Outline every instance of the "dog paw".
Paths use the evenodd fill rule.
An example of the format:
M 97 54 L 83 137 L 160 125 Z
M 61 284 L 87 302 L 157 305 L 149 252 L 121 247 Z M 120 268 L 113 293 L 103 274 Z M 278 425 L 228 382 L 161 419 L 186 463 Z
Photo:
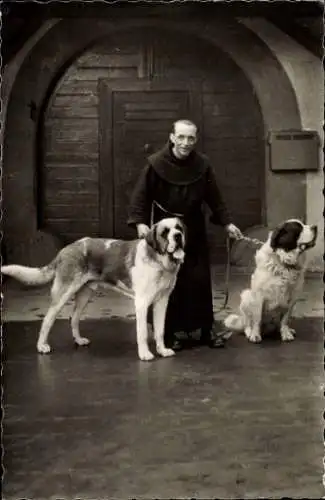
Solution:
M 247 338 L 250 342 L 257 343 L 261 342 L 262 339 L 260 333 L 257 331 L 253 331 L 252 329 L 248 328 L 245 329 L 245 334 Z
M 139 352 L 139 359 L 142 361 L 149 361 L 153 360 L 155 356 L 148 350 L 146 351 Z
M 41 354 L 47 354 L 51 352 L 51 348 L 49 344 L 45 343 L 43 344 L 37 344 L 37 351 Z
M 280 333 L 281 335 L 281 340 L 285 342 L 292 341 L 294 340 L 295 336 L 295 330 L 286 326 L 282 326 L 281 329 Z
M 84 346 L 89 345 L 90 341 L 88 338 L 82 337 L 78 337 L 80 338 L 74 338 L 74 342 L 79 346 Z
M 157 351 L 160 356 L 165 357 L 170 357 L 175 355 L 175 351 L 169 348 L 157 348 Z

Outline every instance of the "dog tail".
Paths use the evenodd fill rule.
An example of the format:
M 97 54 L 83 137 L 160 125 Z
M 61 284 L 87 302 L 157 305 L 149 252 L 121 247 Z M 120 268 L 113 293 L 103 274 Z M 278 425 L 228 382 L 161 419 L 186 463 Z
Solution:
M 235 331 L 243 331 L 245 327 L 244 318 L 240 315 L 234 314 L 230 314 L 225 318 L 224 323 L 225 327 L 230 330 Z
M 55 274 L 55 260 L 48 265 L 41 268 L 23 266 L 19 265 L 6 265 L 1 267 L 1 273 L 5 275 L 9 276 L 17 280 L 26 285 L 33 286 L 41 286 L 53 281 Z

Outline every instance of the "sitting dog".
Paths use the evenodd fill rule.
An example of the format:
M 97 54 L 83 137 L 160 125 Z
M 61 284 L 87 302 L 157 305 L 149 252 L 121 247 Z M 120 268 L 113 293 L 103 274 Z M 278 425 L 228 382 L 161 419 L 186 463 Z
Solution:
M 250 289 L 245 289 L 241 294 L 241 301 L 238 314 L 230 314 L 224 321 L 225 327 L 233 331 L 243 331 L 250 342 L 261 342 L 263 334 L 271 324 L 280 331 L 282 341 L 290 341 L 294 339 L 295 331 L 288 326 L 289 319 L 298 296 L 302 288 L 306 266 L 306 251 L 314 246 L 317 238 L 317 226 L 304 225 L 300 220 L 290 219 L 278 226 L 269 235 L 268 239 L 256 253 L 255 258 L 256 268 L 252 275 Z
M 153 322 L 155 342 L 158 354 L 164 357 L 172 356 L 176 353 L 164 345 L 164 330 L 165 318 L 169 297 L 175 285 L 178 272 L 185 256 L 185 227 L 179 218 L 166 218 L 153 225 L 145 238 L 129 241 L 85 237 L 63 248 L 49 265 L 41 268 L 34 268 L 17 265 L 1 266 L 1 272 L 18 280 L 27 285 L 43 285 L 53 281 L 51 292 L 52 300 L 48 311 L 43 320 L 37 344 L 38 353 L 49 353 L 48 335 L 60 310 L 70 299 L 74 298 L 74 308 L 71 320 L 72 335 L 77 345 L 88 345 L 90 340 L 80 336 L 79 327 L 80 316 L 89 300 L 92 293 L 101 283 L 134 298 L 136 317 L 138 357 L 144 361 L 152 360 L 154 356 L 148 346 L 148 336 L 147 315 L 149 306 L 153 305 Z

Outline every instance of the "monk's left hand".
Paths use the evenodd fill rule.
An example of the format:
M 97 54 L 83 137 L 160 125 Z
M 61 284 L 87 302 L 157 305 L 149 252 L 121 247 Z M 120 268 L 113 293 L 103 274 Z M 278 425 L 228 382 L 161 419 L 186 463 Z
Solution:
M 231 239 L 232 238 L 238 240 L 242 238 L 243 237 L 242 233 L 238 227 L 231 223 L 232 224 L 228 224 L 225 229 Z

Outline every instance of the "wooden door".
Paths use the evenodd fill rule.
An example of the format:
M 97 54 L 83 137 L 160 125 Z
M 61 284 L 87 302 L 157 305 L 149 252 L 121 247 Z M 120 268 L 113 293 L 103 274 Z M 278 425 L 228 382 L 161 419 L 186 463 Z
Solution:
M 200 93 L 193 84 L 178 82 L 122 81 L 117 82 L 104 80 L 99 83 L 100 127 L 100 205 L 101 235 L 113 236 L 120 238 L 131 238 L 135 236 L 135 231 L 127 226 L 127 210 L 132 190 L 142 169 L 145 165 L 147 156 L 159 149 L 166 143 L 174 121 L 180 118 L 188 118 L 200 123 Z

